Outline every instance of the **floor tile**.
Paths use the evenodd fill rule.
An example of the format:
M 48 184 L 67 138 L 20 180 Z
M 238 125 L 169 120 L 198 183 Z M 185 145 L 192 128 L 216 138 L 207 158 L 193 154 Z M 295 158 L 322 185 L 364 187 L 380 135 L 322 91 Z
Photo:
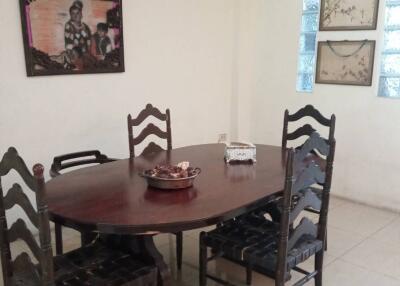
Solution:
M 328 215 L 328 224 L 337 228 L 347 231 L 356 233 L 367 237 L 371 235 L 380 230 L 394 221 L 398 215 L 394 213 L 387 211 L 373 208 L 362 205 L 356 204 L 345 204 L 331 210 Z
M 199 248 L 197 240 L 193 238 L 189 237 L 183 237 L 183 263 L 193 268 L 198 268 L 198 248 Z M 176 268 L 176 244 L 174 240 L 171 240 L 169 243 L 165 244 L 158 248 L 163 255 L 166 259 L 171 268 Z
M 81 247 L 81 243 L 80 238 L 72 237 L 74 238 L 65 239 L 63 242 L 63 252 L 65 253 L 76 249 L 80 247 Z M 55 251 L 55 247 L 53 251 L 54 253 Z
M 71 228 L 66 227 L 62 227 L 63 238 L 67 239 L 72 238 L 76 238 L 80 239 L 81 235 L 80 232 L 77 231 Z
M 371 238 L 366 240 L 360 244 L 344 255 L 342 259 L 350 263 L 357 265 L 366 269 L 370 271 L 374 271 L 383 274 L 396 278 L 400 280 L 400 249 L 399 245 L 387 244 Z
M 361 267 L 357 266 L 345 261 L 338 259 L 331 264 L 324 270 L 323 277 L 323 285 L 326 286 L 393 286 L 400 286 L 400 281 L 388 276 L 371 271 Z
M 62 227 L 62 233 L 63 239 L 67 239 L 75 237 L 79 237 L 80 239 L 80 232 L 77 231 L 71 228 L 66 227 Z M 52 237 L 52 240 L 54 243 L 55 239 L 55 227 L 53 222 L 51 222 L 50 225 Z
M 338 207 L 348 205 L 354 204 L 353 203 L 347 200 L 337 197 L 333 195 L 330 196 L 329 209 L 332 210 Z
M 300 264 L 299 267 L 309 272 L 314 271 L 315 267 L 314 264 L 315 260 L 314 257 L 313 257 Z M 295 271 L 292 271 L 292 276 L 291 280 L 287 282 L 288 286 L 294 284 L 298 281 L 304 277 L 304 275 Z M 326 253 L 324 255 L 324 269 L 326 269 L 332 263 L 336 260 L 336 258 Z M 314 281 L 312 280 L 305 284 L 306 285 L 314 285 Z
M 366 239 L 365 237 L 359 234 L 343 230 L 332 226 L 328 226 L 328 230 L 327 234 L 328 240 L 327 239 L 328 247 L 327 253 L 332 256 L 337 258 L 342 256 L 348 251 Z
M 154 236 L 153 239 L 154 241 L 156 246 L 159 247 L 176 241 L 176 236 L 173 234 L 166 233 L 162 233 Z
M 389 244 L 393 244 L 397 246 L 400 246 L 400 216 L 388 225 L 373 235 L 372 238 Z

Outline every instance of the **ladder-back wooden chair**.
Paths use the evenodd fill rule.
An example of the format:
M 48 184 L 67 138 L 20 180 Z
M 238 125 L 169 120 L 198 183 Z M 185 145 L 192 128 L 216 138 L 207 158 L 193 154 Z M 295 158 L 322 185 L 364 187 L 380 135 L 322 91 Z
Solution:
M 148 136 L 153 135 L 165 140 L 167 145 L 166 150 L 172 150 L 172 140 L 171 123 L 170 110 L 168 109 L 163 113 L 158 109 L 149 104 L 147 104 L 145 109 L 141 111 L 136 118 L 132 118 L 131 114 L 129 114 L 127 120 L 129 140 L 129 144 L 130 158 L 134 158 L 136 156 L 135 147 L 143 142 Z M 134 129 L 141 125 L 147 118 L 152 116 L 161 121 L 165 122 L 166 127 L 164 131 L 152 123 L 149 123 L 138 135 L 134 136 Z M 176 236 L 176 247 L 177 267 L 180 271 L 182 264 L 183 240 L 183 232 L 174 233 Z M 150 142 L 139 155 L 148 155 L 160 152 L 165 150 L 155 142 Z
M 115 159 L 108 158 L 106 155 L 97 150 L 87 150 L 89 151 L 84 151 L 65 154 L 54 157 L 53 162 L 51 166 L 50 172 L 50 176 L 54 178 L 62 174 L 65 170 L 73 168 L 78 167 L 97 164 L 102 164 L 110 162 L 115 161 Z M 63 253 L 63 246 L 62 225 L 58 223 L 54 223 L 55 227 L 55 232 L 56 254 L 59 255 Z M 81 233 L 81 244 L 82 246 L 92 242 L 96 235 L 95 233 L 90 232 L 83 230 L 79 230 Z
M 315 129 L 311 124 L 306 124 L 289 133 L 288 131 L 289 127 L 289 123 L 292 123 L 308 117 L 312 118 L 321 125 L 329 129 L 329 133 L 328 140 L 334 138 L 336 118 L 333 113 L 329 119 L 325 117 L 316 109 L 311 105 L 307 105 L 293 114 L 289 114 L 289 110 L 285 110 L 284 114 L 284 118 L 282 140 L 282 148 L 284 149 L 288 147 L 288 141 L 292 141 L 297 139 L 303 136 L 309 137 L 314 131 L 320 132 L 319 128 Z
M 129 113 L 127 122 L 128 124 L 129 146 L 130 154 L 130 158 L 134 158 L 136 156 L 135 151 L 135 147 L 144 141 L 149 135 L 154 135 L 162 139 L 166 140 L 167 146 L 167 150 L 172 150 L 172 142 L 171 123 L 170 112 L 168 108 L 165 113 L 161 113 L 160 110 L 154 107 L 150 104 L 147 104 L 145 109 L 140 112 L 138 116 L 134 119 Z M 163 131 L 158 127 L 152 123 L 149 123 L 136 137 L 134 134 L 133 129 L 137 127 L 145 121 L 144 120 L 151 116 L 161 121 L 165 121 L 166 127 L 165 131 Z M 154 142 L 150 142 L 143 150 L 140 155 L 145 155 L 162 151 L 166 150 L 164 149 Z
M 307 105 L 296 112 L 292 114 L 286 109 L 284 113 L 283 131 L 282 138 L 282 149 L 287 149 L 289 143 L 302 137 L 309 138 L 311 134 L 318 131 L 316 130 L 320 128 L 315 128 L 309 123 L 297 128 L 293 131 L 289 132 L 289 124 L 303 119 L 308 117 L 313 119 L 322 126 L 329 129 L 329 136 L 327 141 L 332 141 L 334 137 L 336 119 L 335 115 L 331 115 L 330 119 L 323 116 L 316 108 L 311 105 Z M 277 202 L 282 199 L 279 196 L 277 199 L 272 201 L 263 208 L 257 211 L 258 215 L 262 215 L 267 212 L 274 220 L 279 221 L 281 213 L 277 206 Z M 319 186 L 314 186 L 312 189 L 321 199 L 323 183 Z M 320 210 L 309 208 L 308 211 L 318 215 Z M 298 149 L 303 145 L 301 143 L 300 146 L 289 146 Z M 327 242 L 324 247 L 327 248 Z
M 289 110 L 285 110 L 284 117 L 283 129 L 282 140 L 282 148 L 286 149 L 290 141 L 293 141 L 299 138 L 304 137 L 308 138 L 313 132 L 320 132 L 320 128 L 315 128 L 310 124 L 306 124 L 300 127 L 289 133 L 288 134 L 289 124 L 290 124 L 308 117 L 313 119 L 322 126 L 328 129 L 328 137 L 327 141 L 331 142 L 334 138 L 336 119 L 335 115 L 333 114 L 328 118 L 324 117 L 313 105 L 307 105 L 293 114 L 289 114 Z M 311 189 L 316 193 L 320 199 L 322 195 L 322 189 L 324 182 L 319 186 L 316 186 Z M 319 214 L 321 210 L 310 208 L 306 210 L 315 214 Z M 327 250 L 327 241 L 325 245 L 325 250 Z
M 290 272 L 293 270 L 306 275 L 293 285 L 303 285 L 314 278 L 316 286 L 322 286 L 322 275 L 324 251 L 324 245 L 326 234 L 329 199 L 332 176 L 335 141 L 327 143 L 318 133 L 313 133 L 298 151 L 292 148 L 288 151 L 283 199 L 280 204 L 282 214 L 279 222 L 270 221 L 255 214 L 245 215 L 226 222 L 215 230 L 200 233 L 200 272 L 199 276 L 200 286 L 205 286 L 207 277 L 226 285 L 227 282 L 217 277 L 207 274 L 207 264 L 210 260 L 223 256 L 246 267 L 247 273 L 247 284 L 251 285 L 252 270 L 274 277 L 276 286 L 283 286 L 291 277 Z M 302 217 L 303 211 L 310 207 L 320 210 L 319 220 L 316 225 L 308 217 Z M 307 159 L 311 151 L 326 157 L 326 163 L 323 167 Z M 315 257 L 315 270 L 311 272 L 302 269 L 297 266 L 314 255 Z M 324 182 L 322 202 L 310 187 Z M 207 257 L 207 246 L 213 249 L 212 257 Z
M 33 168 L 33 176 L 29 171 L 24 162 L 15 149 L 11 147 L 5 154 L 0 162 L 0 235 L 1 259 L 3 274 L 4 286 L 76 286 L 93 285 L 124 286 L 157 286 L 157 269 L 152 265 L 148 265 L 139 259 L 128 253 L 116 248 L 110 249 L 98 241 L 92 243 L 63 255 L 53 257 L 52 252 L 49 217 L 45 194 L 45 184 L 43 175 L 44 169 L 42 165 L 36 164 Z M 3 188 L 2 180 L 11 170 L 15 170 L 35 196 L 36 204 L 35 210 L 20 184 L 14 184 L 6 194 Z M 16 205 L 20 206 L 38 232 L 38 241 L 28 228 L 24 220 L 20 218 L 8 229 L 8 225 L 6 212 Z M 25 252 L 18 255 L 13 261 L 10 244 L 18 240 L 22 240 L 30 250 L 37 263 L 32 262 L 31 256 Z

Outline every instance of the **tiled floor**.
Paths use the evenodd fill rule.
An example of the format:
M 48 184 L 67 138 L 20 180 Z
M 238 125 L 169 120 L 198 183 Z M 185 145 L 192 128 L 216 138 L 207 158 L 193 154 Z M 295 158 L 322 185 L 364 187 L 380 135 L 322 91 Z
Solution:
M 333 198 L 329 214 L 328 233 L 328 250 L 325 257 L 324 286 L 400 286 L 400 214 L 393 213 L 364 206 Z M 165 260 L 170 266 L 173 279 L 173 285 L 186 286 L 193 286 L 198 285 L 198 234 L 200 230 L 184 232 L 184 245 L 183 268 L 179 273 L 175 265 L 175 236 L 166 234 L 160 235 L 156 238 L 156 243 Z M 221 259 L 209 264 L 209 272 L 230 281 L 236 285 L 244 285 L 245 273 L 244 269 L 227 261 Z M 79 245 L 79 237 L 76 232 L 69 230 L 64 230 L 65 247 L 71 250 Z M 254 273 L 253 286 L 274 286 L 273 280 Z M 311 270 L 313 266 L 313 260 L 308 260 L 303 267 Z M 213 281 L 209 280 L 207 285 L 212 286 L 217 285 Z M 22 246 L 18 244 L 14 246 L 19 252 Z M 301 276 L 294 274 L 292 281 Z M 313 280 L 306 285 L 314 285 Z M 287 285 L 293 284 L 288 281 Z

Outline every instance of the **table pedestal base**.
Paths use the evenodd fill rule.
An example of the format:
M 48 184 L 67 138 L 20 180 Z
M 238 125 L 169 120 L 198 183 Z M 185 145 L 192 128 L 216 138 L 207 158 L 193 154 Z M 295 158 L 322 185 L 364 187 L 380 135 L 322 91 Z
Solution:
M 132 235 L 108 235 L 106 236 L 102 236 L 102 239 L 106 241 L 107 244 L 125 248 L 128 252 L 129 251 L 133 253 L 148 263 L 153 264 L 158 268 L 158 286 L 171 286 L 171 274 L 169 268 L 165 262 L 161 254 L 156 247 L 152 235 L 140 235 L 136 236 Z

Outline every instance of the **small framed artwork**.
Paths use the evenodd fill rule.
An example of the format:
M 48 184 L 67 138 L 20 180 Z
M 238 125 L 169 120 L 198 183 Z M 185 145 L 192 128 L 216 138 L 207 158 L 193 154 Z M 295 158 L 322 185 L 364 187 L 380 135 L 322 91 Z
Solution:
M 71 74 L 98 73 L 124 72 L 124 64 L 122 5 L 122 0 L 20 0 L 22 26 L 27 76 Z
M 372 80 L 374 61 L 375 45 L 375 41 L 363 40 L 365 41 L 336 41 L 318 42 L 318 49 L 316 73 L 316 83 L 329 84 L 358 85 L 361 86 L 371 86 Z
M 333 31 L 356 30 L 375 30 L 377 26 L 377 22 L 379 5 L 379 0 L 321 0 L 320 19 L 319 27 L 320 31 Z

